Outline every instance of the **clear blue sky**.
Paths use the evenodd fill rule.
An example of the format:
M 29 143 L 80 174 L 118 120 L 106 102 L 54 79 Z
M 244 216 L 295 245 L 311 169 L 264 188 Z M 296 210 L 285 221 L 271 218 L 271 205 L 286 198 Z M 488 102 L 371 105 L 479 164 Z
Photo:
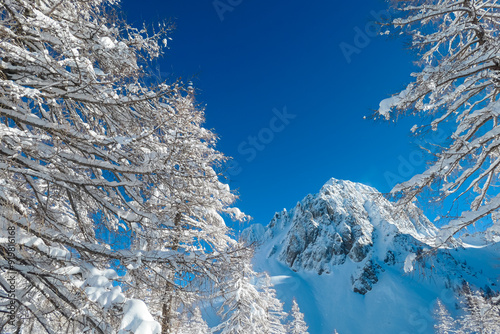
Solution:
M 405 48 L 404 40 L 378 37 L 355 40 L 359 30 L 372 31 L 373 12 L 385 11 L 386 3 L 380 0 L 342 1 L 320 0 L 311 2 L 283 0 L 220 0 L 218 13 L 212 0 L 122 0 L 122 6 L 128 21 L 138 26 L 170 19 L 176 24 L 166 55 L 151 70 L 164 76 L 181 77 L 185 80 L 192 79 L 198 91 L 197 100 L 206 106 L 207 127 L 214 130 L 220 137 L 218 149 L 232 157 L 239 166 L 229 170 L 230 186 L 240 193 L 239 207 L 260 223 L 267 224 L 276 211 L 292 207 L 307 194 L 316 192 L 331 177 L 365 183 L 385 192 L 390 190 L 386 173 L 409 177 L 408 170 L 422 171 L 423 165 L 411 157 L 416 148 L 408 134 L 413 121 L 406 119 L 395 124 L 368 119 L 381 100 L 403 88 L 411 81 L 412 56 Z M 340 46 L 358 47 L 348 62 Z M 289 118 L 277 118 L 275 108 L 282 116 L 285 105 Z M 406 167 L 401 159 L 411 162 Z

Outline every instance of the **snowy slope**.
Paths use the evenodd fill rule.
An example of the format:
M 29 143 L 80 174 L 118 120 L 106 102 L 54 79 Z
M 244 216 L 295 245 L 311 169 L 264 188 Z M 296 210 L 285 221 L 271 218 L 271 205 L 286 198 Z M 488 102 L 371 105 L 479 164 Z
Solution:
M 436 298 L 440 298 L 453 313 L 455 309 L 455 300 L 452 289 L 461 285 L 464 279 L 479 287 L 489 287 L 496 291 L 500 268 L 491 264 L 497 263 L 500 252 L 498 243 L 486 247 L 474 246 L 458 241 L 447 249 L 440 249 L 434 256 L 416 264 L 413 271 L 405 273 L 405 262 L 409 254 L 418 254 L 432 245 L 437 229 L 415 206 L 407 208 L 406 212 L 398 212 L 376 189 L 357 183 L 332 179 L 322 187 L 318 194 L 307 196 L 290 211 L 285 210 L 276 214 L 267 227 L 256 224 L 243 231 L 242 237 L 246 242 L 258 244 L 254 260 L 255 270 L 266 271 L 273 276 L 279 298 L 286 303 L 285 309 L 290 308 L 291 301 L 295 296 L 310 328 L 310 333 L 332 333 L 335 328 L 340 334 L 357 333 L 433 333 L 432 327 L 434 322 L 432 314 Z

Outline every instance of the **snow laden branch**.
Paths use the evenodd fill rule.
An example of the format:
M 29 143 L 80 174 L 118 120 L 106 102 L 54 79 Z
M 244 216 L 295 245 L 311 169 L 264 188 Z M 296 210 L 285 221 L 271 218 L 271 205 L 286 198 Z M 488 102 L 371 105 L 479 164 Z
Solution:
M 498 100 L 500 77 L 500 45 L 499 41 L 500 23 L 500 7 L 495 0 L 466 0 L 460 1 L 442 0 L 424 1 L 397 1 L 394 6 L 402 14 L 392 22 L 395 31 L 400 30 L 411 36 L 412 47 L 418 51 L 419 58 L 418 62 L 422 67 L 422 71 L 412 74 L 416 80 L 409 84 L 404 91 L 380 103 L 379 114 L 388 119 L 403 114 L 417 115 L 431 121 L 413 130 L 419 135 L 440 129 L 450 135 L 444 146 L 432 145 L 422 148 L 434 154 L 434 159 L 424 173 L 394 187 L 392 194 L 403 206 L 413 201 L 427 189 L 436 194 L 435 200 L 453 199 L 453 203 L 467 203 L 469 209 L 454 219 L 442 229 L 439 238 L 440 243 L 448 240 L 458 231 L 498 211 L 500 204 L 497 187 L 500 161 L 500 128 L 498 124 L 500 112 L 500 104 Z
M 56 333 L 67 332 L 117 333 L 160 333 L 168 330 L 172 306 L 182 293 L 193 294 L 195 283 L 217 282 L 228 273 L 226 262 L 232 258 L 236 246 L 220 214 L 226 214 L 239 221 L 247 218 L 231 205 L 236 198 L 227 185 L 220 182 L 217 170 L 227 158 L 215 149 L 216 135 L 202 127 L 205 113 L 195 103 L 192 89 L 184 86 L 182 82 L 162 83 L 154 87 L 149 86 L 142 69 L 146 62 L 160 56 L 170 27 L 162 23 L 152 36 L 113 17 L 117 1 L 4 0 L 0 4 L 0 162 L 0 304 L 5 305 L 14 300 L 19 321 L 12 325 L 7 313 L 0 313 L 0 328 L 15 325 L 19 331 Z M 8 275 L 16 276 L 16 294 L 9 297 Z M 15 248 L 10 247 L 9 229 L 15 229 Z

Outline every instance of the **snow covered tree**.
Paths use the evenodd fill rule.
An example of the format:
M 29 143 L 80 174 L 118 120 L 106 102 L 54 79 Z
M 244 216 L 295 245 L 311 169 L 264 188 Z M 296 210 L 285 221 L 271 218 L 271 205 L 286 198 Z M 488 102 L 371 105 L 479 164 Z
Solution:
M 500 332 L 500 309 L 495 301 L 497 297 L 487 298 L 479 291 L 472 292 L 468 284 L 464 284 L 462 291 L 463 298 L 460 302 L 463 306 L 463 314 L 456 320 L 453 319 L 444 305 L 438 300 L 436 308 L 436 318 L 437 322 L 434 327 L 437 334 L 449 334 L 453 333 L 460 334 L 478 333 L 483 334 L 492 334 Z
M 250 258 L 246 258 L 243 262 L 234 265 L 238 269 L 233 271 L 233 276 L 224 283 L 223 294 L 224 302 L 219 311 L 223 322 L 213 330 L 221 334 L 273 334 L 286 333 L 285 326 L 281 323 L 286 314 L 283 311 L 282 304 L 276 297 L 275 291 L 272 287 L 269 276 L 265 274 L 259 275 L 253 271 L 250 262 Z
M 500 7 L 496 1 L 484 0 L 420 0 L 416 1 L 390 1 L 401 15 L 392 21 L 395 30 L 406 32 L 411 38 L 413 48 L 417 50 L 419 56 L 418 63 L 423 67 L 419 73 L 411 74 L 416 78 L 402 92 L 381 102 L 378 113 L 388 119 L 405 114 L 417 115 L 430 122 L 412 128 L 412 132 L 419 134 L 440 132 L 449 135 L 447 140 L 432 142 L 421 148 L 435 156 L 426 171 L 394 187 L 391 192 L 403 206 L 429 190 L 435 195 L 433 200 L 453 199 L 453 206 L 466 202 L 468 208 L 458 217 L 453 217 L 441 230 L 439 241 L 446 242 L 458 231 L 485 217 L 490 217 L 500 209 L 500 196 L 494 185 L 498 183 L 500 160 L 499 142 L 500 138 L 499 115 L 500 103 L 498 99 L 500 67 L 499 50 Z
M 283 310 L 283 303 L 277 298 L 275 289 L 274 289 L 272 284 L 271 279 L 267 273 L 262 273 L 258 282 L 259 283 L 260 297 L 266 305 L 265 308 L 267 315 L 267 324 L 268 328 L 264 333 L 286 333 L 286 329 L 282 322 L 287 314 Z
M 212 333 L 205 321 L 202 317 L 200 309 L 196 307 L 193 312 L 192 316 L 188 318 L 186 313 L 184 313 L 180 328 L 176 334 L 207 334 Z
M 459 333 L 465 333 L 494 334 L 500 332 L 500 309 L 483 296 L 479 291 L 472 292 L 467 285 L 465 289 L 465 306 L 464 308 L 466 312 L 458 321 L 460 329 Z
M 436 334 L 449 334 L 456 333 L 456 324 L 454 319 L 450 315 L 446 308 L 438 298 L 435 313 L 435 317 L 437 322 L 434 327 Z
M 230 204 L 236 199 L 228 186 L 220 182 L 216 170 L 226 158 L 214 148 L 217 136 L 202 127 L 205 113 L 195 103 L 192 89 L 179 82 L 163 83 L 153 87 L 148 85 L 142 66 L 161 55 L 169 27 L 162 24 L 152 36 L 144 29 L 138 30 L 115 18 L 116 0 L 5 0 L 0 3 L 0 252 L 0 303 L 3 311 L 11 306 L 16 319 L 11 319 L 8 313 L 0 312 L 0 331 L 9 326 L 17 327 L 18 332 L 40 333 L 83 332 L 101 333 L 128 332 L 160 333 L 160 324 L 167 326 L 172 294 L 180 294 L 194 282 L 205 279 L 217 281 L 226 275 L 231 252 L 235 242 L 229 237 L 221 212 L 239 220 L 246 217 Z
M 304 315 L 300 311 L 300 309 L 297 303 L 295 297 L 292 302 L 292 307 L 291 311 L 290 316 L 292 319 L 288 326 L 288 333 L 291 334 L 308 334 L 307 329 L 308 331 L 308 327 L 304 319 Z

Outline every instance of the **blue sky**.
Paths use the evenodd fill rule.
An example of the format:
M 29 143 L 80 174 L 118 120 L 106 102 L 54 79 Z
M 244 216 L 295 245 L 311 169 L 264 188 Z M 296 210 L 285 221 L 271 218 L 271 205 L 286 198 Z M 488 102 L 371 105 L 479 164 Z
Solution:
M 386 3 L 380 0 L 344 1 L 320 0 L 308 3 L 301 1 L 219 0 L 217 11 L 212 0 L 122 0 L 122 6 L 128 21 L 139 27 L 144 22 L 150 24 L 169 19 L 177 25 L 164 58 L 149 70 L 162 76 L 192 80 L 198 91 L 197 99 L 206 109 L 207 127 L 214 130 L 220 137 L 217 149 L 234 158 L 234 166 L 227 171 L 230 185 L 240 193 L 240 201 L 236 204 L 259 223 L 267 224 L 277 210 L 292 207 L 308 193 L 315 193 L 331 177 L 365 183 L 387 193 L 391 187 L 388 177 L 408 178 L 411 173 L 423 170 L 424 164 L 415 157 L 416 147 L 408 131 L 416 120 L 404 119 L 395 124 L 369 118 L 382 99 L 404 88 L 411 78 L 413 56 L 406 50 L 403 38 L 373 37 L 374 13 L 385 13 Z

